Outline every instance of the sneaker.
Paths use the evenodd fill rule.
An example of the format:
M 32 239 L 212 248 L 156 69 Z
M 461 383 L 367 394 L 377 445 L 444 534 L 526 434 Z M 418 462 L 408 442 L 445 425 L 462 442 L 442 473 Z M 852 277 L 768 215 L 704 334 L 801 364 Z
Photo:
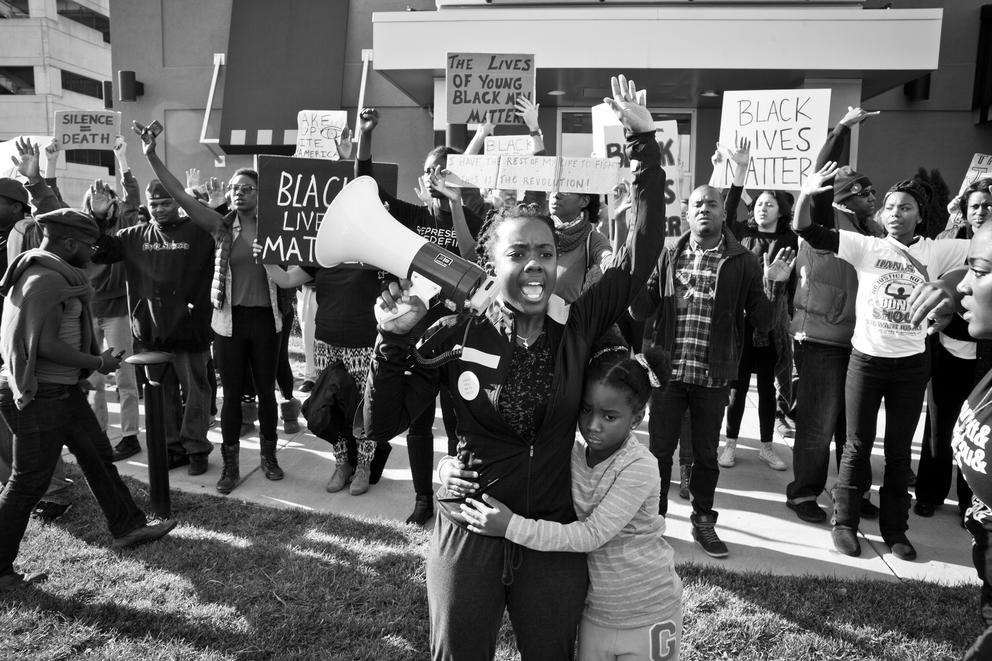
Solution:
M 41 572 L 26 573 L 22 574 L 17 572 L 11 571 L 11 572 L 0 575 L 0 593 L 15 589 L 22 586 L 45 581 L 48 577 L 47 573 Z
M 197 453 L 188 455 L 189 459 L 188 474 L 192 476 L 200 475 L 206 473 L 208 469 L 208 453 Z
M 917 500 L 912 510 L 919 516 L 928 518 L 934 516 L 936 507 L 935 505 Z
M 114 448 L 112 461 L 117 462 L 128 458 L 141 452 L 141 447 L 138 439 L 136 435 L 128 435 L 123 437 Z
M 434 515 L 433 498 L 433 494 L 417 494 L 416 496 L 414 509 L 411 515 L 406 519 L 405 523 L 421 526 L 424 526 L 429 519 Z
M 689 500 L 691 495 L 689 487 L 692 466 L 690 463 L 685 465 L 680 465 L 680 476 L 679 495 L 682 499 Z
M 854 557 L 860 556 L 861 552 L 860 544 L 855 530 L 835 526 L 831 532 L 834 548 L 840 553 Z
M 791 439 L 795 438 L 795 433 L 794 426 L 788 418 L 782 417 L 776 418 L 775 429 L 776 433 L 783 439 Z
M 827 517 L 826 512 L 820 507 L 816 501 L 811 500 L 796 502 L 786 501 L 787 507 L 793 510 L 801 521 L 813 523 L 821 523 L 825 521 Z
M 62 516 L 73 506 L 70 502 L 66 504 L 43 500 L 38 502 L 31 514 L 32 517 L 44 523 L 50 523 Z
M 368 465 L 359 465 L 353 475 L 350 487 L 350 493 L 352 496 L 365 494 L 369 489 L 371 472 Z
M 905 534 L 897 534 L 883 540 L 889 547 L 892 553 L 901 560 L 911 561 L 916 559 L 917 554 L 915 549 L 908 539 Z
M 778 471 L 783 471 L 787 469 L 787 465 L 776 455 L 771 443 L 762 443 L 759 452 L 759 459 L 766 463 L 771 469 Z
M 694 514 L 691 516 L 692 526 L 692 535 L 694 540 L 698 543 L 705 553 L 715 558 L 724 558 L 728 556 L 729 552 L 726 545 L 719 537 L 715 531 L 715 525 L 716 517 L 712 515 L 708 515 L 698 516 Z
M 111 546 L 115 549 L 120 549 L 132 547 L 151 542 L 156 541 L 169 533 L 177 524 L 177 520 L 165 520 L 154 523 L 143 525 L 130 532 L 123 536 L 114 538 Z
M 186 466 L 190 464 L 190 459 L 188 454 L 170 453 L 168 457 L 168 466 L 169 471 L 182 466 Z
M 735 464 L 735 452 L 737 439 L 724 437 L 724 443 L 718 457 L 718 463 L 720 467 L 727 468 L 732 468 Z
M 299 390 L 303 393 L 309 393 L 314 389 L 315 381 L 310 379 L 306 379 L 302 384 Z
M 866 495 L 861 502 L 860 514 L 861 518 L 871 520 L 877 519 L 879 515 L 879 508 L 870 501 L 870 497 Z
M 346 462 L 341 462 L 336 465 L 335 471 L 325 487 L 326 491 L 330 493 L 335 493 L 344 489 L 347 484 L 351 481 L 352 477 L 355 472 L 355 468 L 350 464 Z

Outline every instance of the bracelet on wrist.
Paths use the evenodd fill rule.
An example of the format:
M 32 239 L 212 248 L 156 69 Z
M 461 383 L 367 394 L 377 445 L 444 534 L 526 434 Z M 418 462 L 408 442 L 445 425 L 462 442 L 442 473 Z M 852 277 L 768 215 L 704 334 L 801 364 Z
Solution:
M 534 137 L 539 137 L 543 138 L 543 133 L 540 129 L 530 130 L 529 134 Z

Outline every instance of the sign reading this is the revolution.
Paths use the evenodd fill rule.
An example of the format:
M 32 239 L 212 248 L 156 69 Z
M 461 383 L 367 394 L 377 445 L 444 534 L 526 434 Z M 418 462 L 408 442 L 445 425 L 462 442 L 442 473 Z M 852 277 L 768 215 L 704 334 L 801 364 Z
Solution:
M 515 105 L 519 96 L 533 101 L 535 86 L 534 56 L 530 54 L 504 54 L 448 53 L 446 66 L 447 120 L 448 124 L 478 124 L 487 121 L 504 125 L 523 123 L 516 111 Z
M 65 110 L 54 112 L 55 130 L 55 138 L 61 150 L 85 149 L 98 150 L 112 150 L 120 128 L 120 113 L 115 111 L 95 110 Z
M 724 93 L 721 120 L 720 143 L 728 147 L 736 146 L 741 138 L 747 138 L 751 144 L 751 160 L 744 187 L 759 189 L 798 190 L 812 171 L 816 156 L 827 136 L 830 93 L 829 89 L 792 89 L 787 90 L 728 91 Z M 711 184 L 725 188 L 732 179 L 729 159 L 714 174 Z
M 315 256 L 315 244 L 319 225 L 330 203 L 348 182 L 353 178 L 354 162 L 261 155 L 258 159 L 259 186 L 258 197 L 258 241 L 263 246 L 262 263 L 318 266 Z M 396 191 L 398 171 L 397 164 L 376 163 L 375 168 L 377 183 L 392 194 Z
M 449 155 L 448 160 L 446 182 L 450 185 L 461 187 L 492 188 L 511 190 L 553 191 L 598 194 L 609 193 L 618 182 L 619 164 L 610 159 L 519 155 L 475 156 Z
M 297 123 L 298 124 L 295 157 L 339 160 L 338 146 L 343 129 L 347 126 L 347 112 L 342 110 L 327 111 L 323 110 L 300 110 L 298 114 Z

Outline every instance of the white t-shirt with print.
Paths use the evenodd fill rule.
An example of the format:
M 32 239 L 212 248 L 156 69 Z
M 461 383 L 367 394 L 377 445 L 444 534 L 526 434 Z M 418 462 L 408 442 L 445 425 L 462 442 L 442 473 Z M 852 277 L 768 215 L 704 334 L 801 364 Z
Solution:
M 892 358 L 911 356 L 925 351 L 926 322 L 915 328 L 910 322 L 909 299 L 916 287 L 925 282 L 924 277 L 894 244 L 892 240 L 867 236 L 847 231 L 839 231 L 839 243 L 838 256 L 851 264 L 856 270 L 859 281 L 856 306 L 856 322 L 852 343 L 855 349 L 867 355 Z M 935 279 L 953 268 L 965 265 L 969 244 L 968 240 L 919 238 L 910 246 L 904 246 L 905 250 L 926 267 L 930 279 Z

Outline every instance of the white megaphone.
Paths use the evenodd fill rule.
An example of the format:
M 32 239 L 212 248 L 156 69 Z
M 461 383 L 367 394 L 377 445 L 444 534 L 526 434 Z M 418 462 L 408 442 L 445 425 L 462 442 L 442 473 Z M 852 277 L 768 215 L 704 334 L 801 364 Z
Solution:
M 412 292 L 429 307 L 433 298 L 439 294 L 450 309 L 459 312 L 466 310 L 479 315 L 488 308 L 495 296 L 495 282 L 478 266 L 430 242 L 397 222 L 382 205 L 375 180 L 368 176 L 361 176 L 346 185 L 333 200 L 324 215 L 317 233 L 315 249 L 316 261 L 325 268 L 347 262 L 361 262 L 413 281 Z M 376 305 L 376 317 L 380 323 L 400 316 L 410 310 L 409 304 L 400 304 L 394 313 L 384 312 Z

